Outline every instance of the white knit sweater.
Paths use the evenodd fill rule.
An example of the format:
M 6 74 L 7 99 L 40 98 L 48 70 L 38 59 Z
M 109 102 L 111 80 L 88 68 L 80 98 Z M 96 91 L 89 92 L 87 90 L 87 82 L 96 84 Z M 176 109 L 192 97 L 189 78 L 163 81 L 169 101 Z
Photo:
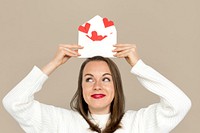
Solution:
M 88 133 L 92 131 L 88 130 L 89 126 L 82 116 L 78 113 L 74 111 L 43 104 L 38 102 L 34 98 L 34 94 L 39 91 L 44 83 L 48 78 L 40 69 L 34 66 L 31 72 L 17 85 L 4 97 L 3 102 L 5 109 L 10 113 L 23 129 L 26 133 Z M 142 60 L 139 60 L 135 66 L 131 69 L 131 73 L 135 74 L 138 79 L 143 86 L 150 91 L 154 93 L 160 97 L 160 102 L 141 109 L 137 111 L 130 110 L 126 112 L 121 121 L 123 127 L 114 132 L 117 133 L 168 133 L 182 120 L 189 110 L 191 106 L 191 102 L 189 98 L 176 86 L 152 68 L 144 64 Z M 109 117 L 109 113 L 104 115 L 93 115 L 96 122 L 103 128 Z

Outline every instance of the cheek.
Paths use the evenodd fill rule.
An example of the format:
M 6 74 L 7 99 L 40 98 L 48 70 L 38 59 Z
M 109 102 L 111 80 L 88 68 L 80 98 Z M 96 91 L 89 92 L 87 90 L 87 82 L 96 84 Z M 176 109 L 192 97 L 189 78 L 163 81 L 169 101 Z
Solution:
M 115 93 L 114 88 L 111 92 L 111 98 L 114 99 Z
M 87 99 L 89 99 L 90 95 L 91 90 L 90 92 L 91 89 L 86 85 L 82 84 L 82 91 L 84 100 L 87 102 Z
M 83 97 L 85 97 L 88 93 L 87 89 L 83 88 L 82 93 L 83 93 Z
M 107 89 L 108 94 L 109 94 L 111 99 L 113 99 L 115 95 L 115 90 L 113 85 L 108 86 L 106 87 Z

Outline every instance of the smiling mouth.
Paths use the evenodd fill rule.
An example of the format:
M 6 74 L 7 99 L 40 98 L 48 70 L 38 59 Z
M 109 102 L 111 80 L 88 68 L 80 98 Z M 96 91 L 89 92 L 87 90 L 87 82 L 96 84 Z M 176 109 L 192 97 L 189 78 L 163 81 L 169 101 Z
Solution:
M 98 99 L 105 97 L 105 95 L 103 94 L 94 94 L 90 96 L 93 98 Z

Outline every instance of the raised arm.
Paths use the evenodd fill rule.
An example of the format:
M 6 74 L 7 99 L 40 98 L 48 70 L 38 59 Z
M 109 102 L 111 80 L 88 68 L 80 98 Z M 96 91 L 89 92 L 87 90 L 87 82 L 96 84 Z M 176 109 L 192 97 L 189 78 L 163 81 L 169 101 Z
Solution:
M 42 68 L 42 70 L 46 75 L 50 75 L 53 71 L 61 65 L 65 63 L 72 57 L 77 57 L 81 55 L 78 53 L 78 49 L 82 49 L 83 47 L 79 45 L 74 45 L 64 44 L 60 44 L 56 53 L 53 59 L 46 65 Z
M 116 45 L 116 49 L 113 51 L 117 52 L 116 56 L 118 57 L 122 57 L 126 58 L 128 63 L 132 66 L 131 72 L 136 75 L 136 76 L 142 85 L 147 89 L 153 93 L 154 93 L 160 97 L 160 102 L 149 106 L 146 108 L 141 109 L 136 113 L 136 117 L 134 125 L 138 125 L 135 127 L 139 127 L 139 131 L 141 132 L 156 133 L 167 133 L 171 131 L 185 116 L 189 110 L 191 106 L 191 102 L 189 98 L 174 84 L 163 76 L 158 72 L 151 67 L 147 65 L 140 59 L 138 57 L 136 46 L 131 44 L 118 44 L 120 45 Z
M 139 60 L 136 65 L 132 68 L 131 72 L 136 75 L 136 76 L 141 84 L 147 89 L 160 97 L 160 101 L 157 103 L 151 105 L 146 108 L 141 109 L 137 112 L 138 124 L 140 127 L 140 129 L 142 129 L 146 132 L 163 133 L 167 133 L 169 132 L 177 126 L 183 119 L 189 110 L 191 106 L 191 102 L 189 98 L 174 84 L 163 76 L 158 72 L 151 67 L 147 65 L 141 60 Z
M 34 99 L 34 94 L 39 91 L 42 87 L 44 83 L 48 78 L 48 77 L 53 71 L 72 57 L 76 57 L 79 55 L 77 51 L 81 47 L 77 45 L 60 45 L 57 51 L 55 56 L 47 65 L 43 67 L 42 72 L 38 67 L 34 66 L 31 72 L 20 82 L 5 96 L 3 100 L 3 104 L 6 109 L 20 125 L 24 130 L 25 132 L 30 133 L 40 133 L 45 131 L 46 132 L 57 132 L 58 117 L 60 116 L 61 112 L 63 112 L 62 109 L 53 106 L 42 104 L 35 100 Z M 70 113 L 66 113 L 64 114 L 68 114 Z

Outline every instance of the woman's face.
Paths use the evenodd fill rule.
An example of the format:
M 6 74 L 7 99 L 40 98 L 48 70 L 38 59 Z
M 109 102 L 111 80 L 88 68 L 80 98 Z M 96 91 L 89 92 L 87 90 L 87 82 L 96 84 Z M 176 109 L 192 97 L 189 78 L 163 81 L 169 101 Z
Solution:
M 83 79 L 82 83 L 83 93 L 83 97 L 85 101 L 88 105 L 90 112 L 94 114 L 106 114 L 110 112 L 110 105 L 114 98 L 114 88 L 112 76 L 109 68 L 106 62 L 102 61 L 92 61 L 88 63 L 87 63 L 83 71 Z

